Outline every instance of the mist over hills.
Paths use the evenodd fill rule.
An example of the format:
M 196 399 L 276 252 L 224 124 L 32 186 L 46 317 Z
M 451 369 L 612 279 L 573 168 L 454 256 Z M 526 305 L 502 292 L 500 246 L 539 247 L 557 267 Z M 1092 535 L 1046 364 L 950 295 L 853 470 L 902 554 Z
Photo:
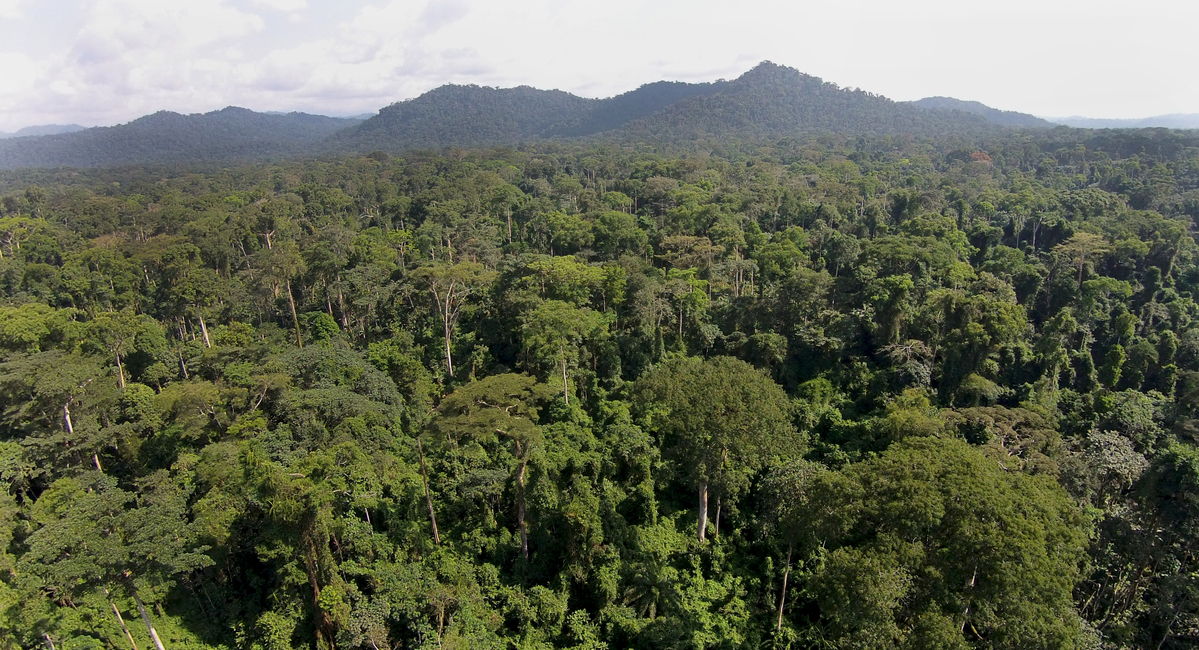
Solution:
M 843 88 L 789 67 L 763 62 L 735 79 L 701 83 L 661 81 L 610 98 L 592 99 L 557 90 L 447 85 L 356 118 L 338 118 L 300 113 L 261 113 L 234 107 L 202 114 L 185 115 L 163 111 L 110 128 L 44 127 L 23 130 L 22 135 L 41 135 L 0 140 L 0 168 L 41 167 L 90 167 L 129 164 L 200 162 L 238 162 L 296 155 L 327 155 L 456 147 L 514 146 L 539 140 L 637 142 L 665 145 L 724 139 L 773 139 L 823 133 L 928 137 L 978 135 L 1010 129 L 1051 128 L 1055 123 L 1034 116 L 947 97 L 931 97 L 912 102 L 898 102 L 864 90 Z M 1161 126 L 1102 120 L 1078 120 L 1072 125 L 1093 127 Z M 1169 116 L 1177 129 L 1199 126 L 1199 116 Z

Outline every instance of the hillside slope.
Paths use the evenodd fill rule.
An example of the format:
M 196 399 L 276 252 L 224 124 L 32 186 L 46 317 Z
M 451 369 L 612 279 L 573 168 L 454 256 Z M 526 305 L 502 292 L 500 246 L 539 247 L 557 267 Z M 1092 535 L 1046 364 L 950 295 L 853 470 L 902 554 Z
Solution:
M 859 90 L 844 89 L 788 67 L 764 62 L 735 80 L 707 83 L 657 82 L 605 100 L 587 99 L 559 91 L 546 91 L 525 87 L 501 89 L 472 86 L 445 86 L 384 109 L 377 116 L 330 138 L 330 149 L 356 151 L 508 145 L 540 139 L 589 137 L 618 141 L 688 142 L 700 138 L 770 138 L 821 132 L 934 136 L 949 133 L 975 133 L 993 130 L 997 126 L 978 115 L 949 111 L 931 111 Z
M 410 100 L 396 103 L 381 109 L 377 115 L 332 137 L 328 144 L 336 150 L 405 149 L 436 148 L 447 146 L 483 146 L 515 143 L 539 137 L 555 125 L 579 120 L 596 108 L 600 101 L 576 96 L 562 91 L 537 89 L 526 86 L 503 89 L 470 85 L 445 85 Z
M 997 125 L 1013 127 L 1053 127 L 1053 123 L 1030 114 L 1002 110 L 993 108 L 976 101 L 968 101 L 947 97 L 935 96 L 914 101 L 909 104 L 925 109 L 936 111 L 959 111 L 981 116 Z
M 764 62 L 734 80 L 707 83 L 655 82 L 611 98 L 591 99 L 556 90 L 542 90 L 526 86 L 505 89 L 467 85 L 447 85 L 384 108 L 368 119 L 336 118 L 298 113 L 273 114 L 232 107 L 210 113 L 186 115 L 162 111 L 115 127 L 88 129 L 74 133 L 0 141 L 0 168 L 73 166 L 80 167 L 179 162 L 234 162 L 309 153 L 332 154 L 460 147 L 512 146 L 539 140 L 586 138 L 614 142 L 647 142 L 666 145 L 716 139 L 771 139 L 819 133 L 932 137 L 989 133 L 1011 126 L 1024 128 L 1050 125 L 1034 117 L 994 110 L 977 103 L 935 98 L 915 103 L 898 102 L 858 89 L 844 89 L 789 67 Z
M 301 153 L 305 148 L 321 141 L 334 132 L 357 123 L 353 120 L 298 113 L 272 115 L 233 107 L 208 113 L 187 115 L 163 111 L 118 126 L 94 128 L 65 134 L 15 138 L 0 142 L 0 168 L 73 166 L 86 167 L 128 164 L 205 161 L 241 161 Z
M 986 131 L 992 127 L 984 119 L 973 115 L 925 111 L 866 91 L 845 89 L 789 67 L 763 62 L 711 95 L 685 99 L 655 114 L 628 124 L 620 130 L 624 136 L 657 140 L 734 137 L 777 137 L 824 132 L 856 134 L 930 135 Z
M 646 117 L 688 98 L 711 96 L 727 87 L 728 82 L 699 83 L 671 82 L 664 81 L 644 85 L 635 90 L 601 101 L 594 109 L 576 122 L 558 125 L 548 131 L 545 135 L 571 137 L 584 136 L 611 131 L 640 118 Z

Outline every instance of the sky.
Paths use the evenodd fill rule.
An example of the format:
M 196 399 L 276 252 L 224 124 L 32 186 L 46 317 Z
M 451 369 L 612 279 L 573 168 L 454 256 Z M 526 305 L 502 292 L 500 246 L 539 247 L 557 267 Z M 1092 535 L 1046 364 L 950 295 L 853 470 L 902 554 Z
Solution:
M 590 97 L 606 97 L 658 80 L 705 81 L 734 78 L 765 59 L 847 87 L 857 87 L 901 101 L 939 94 L 1044 116 L 1130 118 L 1172 113 L 1199 113 L 1199 84 L 1194 83 L 1193 27 L 1199 23 L 1199 3 L 1189 0 L 779 0 L 430 0 L 0 0 L 0 132 L 38 124 L 112 125 L 160 110 L 205 112 L 233 105 L 261 111 L 302 111 L 330 115 L 363 115 L 447 83 L 555 88 Z

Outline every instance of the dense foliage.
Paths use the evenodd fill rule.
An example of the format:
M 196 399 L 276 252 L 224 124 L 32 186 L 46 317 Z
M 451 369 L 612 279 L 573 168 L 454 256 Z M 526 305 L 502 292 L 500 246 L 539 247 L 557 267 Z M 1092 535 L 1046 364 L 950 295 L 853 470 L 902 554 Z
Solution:
M 969 140 L 823 137 L 664 156 L 632 148 L 551 146 L 391 158 L 387 154 L 171 174 L 146 169 L 9 173 L 0 202 L 0 645 L 6 648 L 580 648 L 1189 648 L 1199 641 L 1199 270 L 1192 233 L 1199 210 L 1199 147 L 1191 136 L 1157 132 L 1046 132 Z

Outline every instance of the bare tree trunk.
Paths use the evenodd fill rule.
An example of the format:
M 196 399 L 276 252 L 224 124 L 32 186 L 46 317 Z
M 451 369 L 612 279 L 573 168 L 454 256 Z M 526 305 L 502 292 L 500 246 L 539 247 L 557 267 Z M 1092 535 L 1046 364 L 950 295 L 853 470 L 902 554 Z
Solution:
M 349 324 L 349 319 L 345 305 L 344 293 L 343 290 L 341 277 L 339 273 L 337 277 L 338 287 L 338 308 L 341 314 L 341 319 L 343 327 L 347 331 L 350 329 Z
M 445 350 L 447 365 L 447 369 L 449 377 L 453 378 L 453 372 L 451 352 L 451 334 L 449 308 L 449 300 L 447 296 L 446 310 L 443 315 L 445 346 Z
M 698 539 L 701 543 L 706 541 L 706 530 L 708 515 L 708 485 L 706 481 L 702 481 L 699 486 L 699 511 L 698 534 Z
M 104 593 L 108 600 L 115 616 L 122 630 L 133 650 L 138 650 L 135 642 L 128 627 L 115 603 L 112 599 L 107 589 L 104 589 Z
M 303 347 L 299 323 L 289 278 L 286 282 L 286 286 L 290 309 L 292 315 L 295 328 L 296 337 L 299 348 Z
M 786 592 L 792 553 L 792 545 L 789 544 L 786 565 L 782 583 L 776 628 L 776 632 L 781 630 L 781 626 L 782 622 L 786 597 Z
M 115 357 L 116 363 L 118 370 L 118 383 L 121 390 L 123 390 L 126 388 L 126 384 L 124 375 L 123 370 L 123 365 L 121 359 L 121 357 L 118 353 Z
M 417 437 L 418 451 L 420 460 L 421 472 L 425 495 L 431 523 L 434 541 L 436 546 L 440 546 L 440 542 L 439 535 L 432 498 L 428 483 L 427 473 L 423 448 L 419 437 Z
M 714 524 L 713 537 L 714 539 L 719 537 L 720 521 L 721 519 L 722 503 L 721 497 L 717 496 L 716 511 L 714 519 Z
M 157 650 L 166 650 L 143 604 L 135 590 L 131 588 L 131 592 L 139 612 L 148 630 L 150 636 Z
M 564 350 L 563 352 L 562 373 L 564 384 L 564 399 L 566 404 L 569 405 L 569 395 L 568 388 L 567 371 L 567 367 Z
M 43 634 L 43 638 L 48 646 L 49 650 L 56 650 L 55 646 L 51 638 L 48 634 Z
M 203 316 L 197 313 L 197 315 L 201 328 L 203 336 L 204 341 L 206 348 L 212 348 L 208 331 Z
M 526 515 L 525 490 L 525 477 L 527 465 L 527 461 L 522 461 L 518 474 L 517 480 L 519 488 L 518 509 L 518 524 L 521 541 L 521 549 L 522 555 L 527 561 L 528 557 L 528 537 L 525 519 Z

